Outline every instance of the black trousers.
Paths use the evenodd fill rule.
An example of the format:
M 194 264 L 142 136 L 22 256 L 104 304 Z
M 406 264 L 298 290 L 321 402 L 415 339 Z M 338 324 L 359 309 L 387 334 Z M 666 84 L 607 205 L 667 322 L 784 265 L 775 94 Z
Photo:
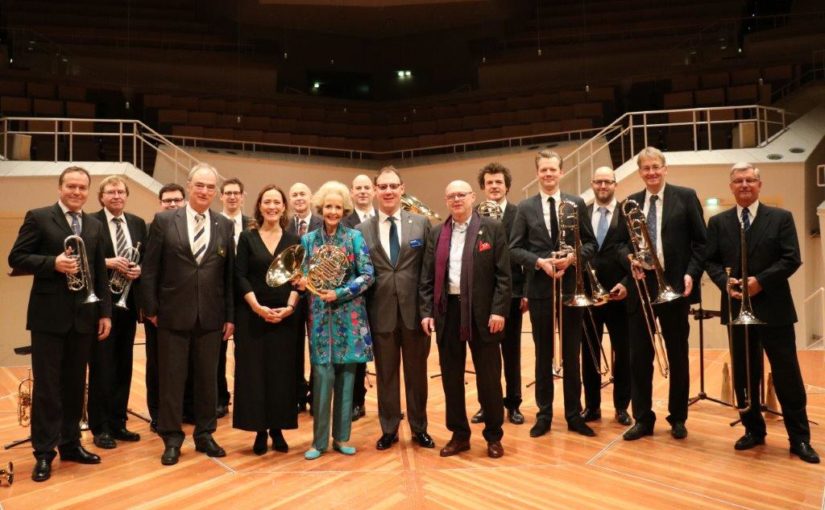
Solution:
M 158 430 L 166 446 L 181 446 L 184 436 L 181 426 L 182 421 L 184 389 L 188 370 L 184 370 L 191 353 L 193 373 L 195 426 L 194 435 L 195 440 L 208 437 L 216 430 L 216 412 L 217 390 L 216 377 L 219 349 L 222 342 L 222 330 L 204 330 L 197 326 L 192 331 L 181 331 L 159 328 L 158 335 L 160 382 L 160 410 Z
M 765 422 L 761 412 L 761 393 L 759 389 L 763 372 L 763 349 L 770 363 L 774 384 L 783 415 L 788 438 L 793 443 L 802 442 L 810 442 L 810 429 L 806 409 L 806 392 L 800 369 L 796 350 L 794 325 L 776 325 L 748 326 L 751 384 L 751 410 L 740 415 L 746 430 L 757 436 L 764 436 L 766 432 Z M 742 407 L 744 401 L 746 374 L 744 333 L 746 329 L 742 326 L 733 326 L 734 385 L 738 401 Z
M 666 420 L 670 423 L 687 421 L 689 392 L 689 304 L 686 298 L 680 298 L 673 301 L 653 306 L 653 311 L 658 318 L 667 353 L 667 357 L 670 367 L 668 405 L 669 415 Z M 652 382 L 654 371 L 654 353 L 651 339 L 645 324 L 642 308 L 636 305 L 636 309 L 629 317 L 629 326 L 631 357 L 631 387 L 633 416 L 637 422 L 653 425 L 657 417 L 652 409 Z M 651 287 L 651 295 L 655 296 L 655 288 Z
M 118 307 L 113 307 L 111 333 L 105 340 L 92 343 L 89 365 L 89 393 L 88 406 L 89 426 L 93 434 L 110 433 L 125 427 L 132 375 L 134 341 L 137 323 L 133 313 Z
M 521 384 L 521 333 L 523 321 L 523 316 L 520 309 L 521 297 L 512 298 L 509 314 L 505 322 L 505 337 L 501 344 L 501 351 L 506 389 L 504 401 L 504 408 L 515 409 L 519 407 L 522 401 Z
M 32 364 L 34 384 L 32 399 L 31 437 L 35 458 L 51 460 L 55 457 L 55 447 L 62 449 L 70 449 L 80 445 L 80 434 L 79 423 L 81 418 L 86 376 L 86 368 L 92 342 L 96 342 L 95 333 L 79 333 L 73 329 L 65 334 L 58 334 L 32 331 Z
M 158 356 L 158 330 L 150 321 L 146 320 L 144 322 L 146 360 L 145 379 L 148 412 L 152 421 L 157 422 L 159 415 L 159 379 Z
M 553 358 L 554 354 L 554 337 L 553 299 L 528 299 L 528 307 L 532 324 L 535 353 L 536 401 L 538 409 L 537 420 L 552 423 L 554 392 Z M 581 385 L 580 364 L 582 308 L 563 307 L 562 318 L 563 333 L 562 344 L 563 386 L 565 419 L 569 424 L 581 420 Z
M 295 312 L 296 330 L 296 373 L 297 403 L 302 404 L 312 403 L 312 399 L 311 390 L 312 386 L 311 369 L 309 381 L 305 376 L 306 342 L 306 338 L 308 338 L 307 322 L 308 316 L 308 301 L 305 297 L 296 304 Z
M 615 411 L 626 410 L 630 402 L 631 396 L 630 363 L 630 350 L 628 336 L 628 319 L 624 300 L 620 301 L 611 301 L 601 306 L 590 308 L 593 319 L 593 324 L 588 316 L 588 312 L 584 312 L 583 323 L 584 331 L 582 342 L 587 343 L 595 340 L 596 344 L 591 344 L 593 351 L 586 345 L 582 345 L 582 377 L 585 399 L 585 407 L 595 410 L 601 408 L 601 377 L 593 358 L 594 353 L 601 364 L 602 358 L 597 346 L 602 345 L 603 333 L 606 324 L 609 333 L 612 353 L 606 353 L 612 365 L 613 387 L 613 403 Z M 592 330 L 595 323 L 595 332 Z
M 447 427 L 452 433 L 452 438 L 456 440 L 469 440 L 471 431 L 466 411 L 465 394 L 465 375 L 467 342 L 460 340 L 460 302 L 457 296 L 449 296 L 443 338 L 437 338 L 442 384 L 445 394 Z M 483 436 L 488 442 L 500 441 L 503 436 L 502 424 L 504 416 L 501 383 L 501 358 L 498 342 L 483 342 L 476 340 L 469 343 L 473 363 L 476 373 L 477 390 L 485 421 Z M 479 338 L 476 331 L 473 338 Z
M 228 390 L 228 385 L 226 371 L 228 342 L 221 342 L 218 359 L 217 376 L 217 404 L 221 406 L 228 406 L 230 402 L 230 394 Z
M 367 392 L 366 381 L 366 373 L 367 363 L 357 363 L 353 387 L 353 407 L 358 406 L 364 407 L 365 403 L 365 397 Z

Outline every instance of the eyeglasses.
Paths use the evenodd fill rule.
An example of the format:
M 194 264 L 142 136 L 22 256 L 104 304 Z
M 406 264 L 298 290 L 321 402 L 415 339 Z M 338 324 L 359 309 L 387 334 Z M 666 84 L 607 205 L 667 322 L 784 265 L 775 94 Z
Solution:
M 457 192 L 447 195 L 446 196 L 446 200 L 449 201 L 459 201 L 464 200 L 467 196 L 471 194 L 471 192 Z
M 747 184 L 751 185 L 756 183 L 760 180 L 756 178 L 743 178 L 741 179 L 736 179 L 731 181 L 731 183 L 738 186 L 739 185 Z
M 237 191 L 225 191 L 221 194 L 228 196 L 239 196 L 243 194 L 243 192 Z
M 381 191 L 385 191 L 389 189 L 394 191 L 395 190 L 399 189 L 402 184 L 400 183 L 390 183 L 388 184 L 378 184 L 377 183 L 376 188 Z
M 615 184 L 616 181 L 612 180 L 593 180 L 590 182 L 594 185 L 599 186 L 606 186 L 610 185 Z
M 185 200 L 182 198 L 167 198 L 161 200 L 161 203 L 168 205 L 177 203 L 181 203 Z
M 665 166 L 657 165 L 654 165 L 650 166 L 644 166 L 639 168 L 643 172 L 657 172 L 663 169 L 664 167 Z

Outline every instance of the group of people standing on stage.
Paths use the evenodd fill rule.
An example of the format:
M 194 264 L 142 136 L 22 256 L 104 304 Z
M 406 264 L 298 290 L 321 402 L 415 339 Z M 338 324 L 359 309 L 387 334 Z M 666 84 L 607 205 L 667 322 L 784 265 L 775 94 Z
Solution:
M 602 368 L 599 355 L 605 325 L 609 333 L 615 421 L 629 427 L 622 437 L 629 442 L 653 434 L 656 420 L 652 400 L 654 337 L 661 331 L 669 367 L 668 417 L 672 438 L 685 439 L 689 392 L 688 344 L 690 304 L 699 301 L 699 279 L 705 270 L 723 293 L 722 308 L 737 313 L 745 284 L 755 313 L 766 325 L 732 328 L 733 364 L 743 367 L 747 337 L 751 380 L 740 369 L 733 373 L 737 396 L 752 403 L 742 417 L 746 432 L 734 445 L 738 451 L 764 444 L 765 428 L 757 389 L 761 379 L 763 347 L 771 363 L 793 455 L 812 463 L 820 461 L 810 442 L 805 393 L 796 353 L 793 323 L 797 321 L 787 280 L 802 263 L 791 213 L 760 203 L 761 177 L 753 165 L 737 163 L 730 172 L 730 189 L 738 206 L 713 217 L 706 228 L 696 191 L 668 183 L 665 154 L 649 146 L 636 159 L 646 189 L 631 195 L 645 220 L 641 225 L 662 274 L 646 269 L 639 259 L 633 229 L 615 196 L 616 180 L 612 168 L 601 167 L 592 174 L 593 205 L 560 191 L 563 158 L 553 151 L 540 151 L 535 158 L 538 193 L 516 205 L 506 199 L 513 180 L 508 169 L 496 162 L 483 167 L 476 178 L 485 199 L 498 205 L 499 219 L 480 215 L 472 185 L 459 179 L 448 184 L 444 194 L 450 217 L 438 224 L 401 206 L 406 187 L 397 168 L 383 167 L 372 179 L 360 174 L 349 187 L 331 180 L 314 193 L 300 182 L 287 191 L 272 183 L 259 191 L 250 218 L 242 213 L 245 191 L 239 179 L 221 180 L 216 168 L 202 162 L 191 169 L 186 186 L 168 184 L 159 191 L 160 210 L 150 224 L 125 211 L 130 189 L 122 176 L 107 176 L 99 186 L 100 212 L 83 214 L 92 179 L 82 167 L 68 167 L 58 178 L 58 204 L 28 211 L 8 260 L 13 270 L 34 275 L 27 322 L 31 335 L 35 386 L 31 427 L 35 459 L 34 481 L 48 480 L 56 447 L 62 460 L 93 464 L 101 458 L 81 447 L 79 427 L 87 362 L 89 366 L 89 423 L 97 448 L 109 449 L 141 437 L 126 427 L 135 330 L 140 319 L 146 328 L 146 389 L 152 429 L 164 439 L 163 465 L 177 464 L 184 437 L 182 422 L 194 423 L 195 450 L 216 458 L 226 455 L 212 435 L 230 403 L 226 377 L 226 340 L 235 339 L 234 427 L 256 433 L 252 452 L 289 451 L 283 431 L 298 428 L 297 414 L 311 405 L 314 439 L 304 458 L 314 460 L 328 450 L 331 427 L 333 449 L 347 456 L 356 453 L 349 441 L 352 421 L 364 416 L 365 362 L 375 360 L 380 434 L 375 448 L 386 451 L 397 442 L 400 423 L 406 417 L 416 445 L 434 448 L 427 421 L 427 362 L 432 332 L 436 337 L 450 438 L 439 455 L 452 456 L 470 449 L 471 423 L 483 423 L 488 456 L 501 458 L 504 417 L 517 426 L 526 422 L 521 410 L 521 314 L 529 312 L 535 349 L 536 418 L 529 435 L 537 438 L 551 431 L 555 380 L 560 365 L 567 430 L 586 436 L 596 435 L 588 423 L 601 419 Z M 582 273 L 591 269 L 610 297 L 599 307 L 559 306 L 558 300 L 578 292 Z M 308 276 L 310 262 L 333 248 L 342 255 L 340 279 L 321 288 Z M 284 284 L 267 284 L 267 273 L 275 258 L 292 254 L 298 245 L 306 253 L 301 272 Z M 473 360 L 480 410 L 468 421 L 464 387 L 467 346 Z M 108 285 L 116 273 L 132 284 L 125 309 L 112 303 L 119 298 Z M 746 233 L 748 280 L 740 283 L 740 224 Z M 650 306 L 661 285 L 679 294 L 679 298 Z M 310 376 L 304 378 L 304 335 L 309 338 Z M 68 288 L 66 276 L 79 274 L 84 292 Z M 402 412 L 399 381 L 403 369 L 407 413 Z M 223 213 L 209 209 L 219 192 Z M 67 247 L 70 235 L 82 240 Z

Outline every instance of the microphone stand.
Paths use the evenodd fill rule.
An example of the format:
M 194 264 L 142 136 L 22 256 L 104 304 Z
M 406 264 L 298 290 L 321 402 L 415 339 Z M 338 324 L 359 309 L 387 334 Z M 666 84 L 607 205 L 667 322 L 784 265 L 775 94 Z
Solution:
M 688 407 L 702 400 L 708 400 L 715 403 L 732 408 L 737 407 L 732 404 L 710 396 L 705 392 L 705 375 L 704 352 L 704 329 L 703 324 L 705 319 L 721 316 L 721 312 L 703 309 L 701 299 L 697 308 L 689 310 L 694 319 L 699 321 L 699 350 L 700 372 L 700 389 L 698 394 L 688 399 Z

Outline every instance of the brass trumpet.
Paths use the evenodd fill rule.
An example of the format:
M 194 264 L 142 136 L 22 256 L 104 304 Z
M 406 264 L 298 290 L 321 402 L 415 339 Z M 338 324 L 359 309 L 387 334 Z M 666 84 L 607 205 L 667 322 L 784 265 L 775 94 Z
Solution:
M 489 217 L 500 221 L 503 217 L 503 212 L 501 207 L 496 201 L 492 200 L 486 200 L 477 205 L 477 211 L 479 215 Z
M 342 284 L 350 263 L 344 250 L 332 245 L 324 245 L 309 259 L 309 269 L 307 273 L 307 290 L 317 295 L 323 290 L 334 289 Z M 305 249 L 300 245 L 293 245 L 285 250 L 274 259 L 266 273 L 266 282 L 268 286 L 275 287 L 300 279 L 304 274 L 302 270 L 302 264 L 305 257 Z
M 33 382 L 31 374 L 31 369 L 29 369 L 27 378 L 22 380 L 19 384 L 18 388 L 17 401 L 18 405 L 17 408 L 18 422 L 20 426 L 25 427 L 29 426 L 31 422 L 32 396 Z
M 134 280 L 129 279 L 126 274 L 116 270 L 111 273 L 109 283 L 110 291 L 114 294 L 119 294 L 120 298 L 114 305 L 128 311 L 127 301 L 128 295 Z M 124 256 L 129 262 L 130 267 L 137 265 L 140 260 L 140 250 L 141 243 L 139 242 L 133 247 L 128 247 Z
M 92 279 L 84 240 L 79 235 L 70 235 L 64 239 L 64 249 L 66 254 L 78 262 L 79 271 L 74 274 L 67 274 L 67 283 L 69 290 L 77 292 L 85 289 L 87 293 L 83 304 L 97 303 L 100 299 L 95 294 L 92 285 Z
M 406 193 L 401 196 L 401 208 L 408 212 L 410 212 L 427 217 L 431 221 L 441 222 L 441 217 L 425 204 L 417 198 Z

